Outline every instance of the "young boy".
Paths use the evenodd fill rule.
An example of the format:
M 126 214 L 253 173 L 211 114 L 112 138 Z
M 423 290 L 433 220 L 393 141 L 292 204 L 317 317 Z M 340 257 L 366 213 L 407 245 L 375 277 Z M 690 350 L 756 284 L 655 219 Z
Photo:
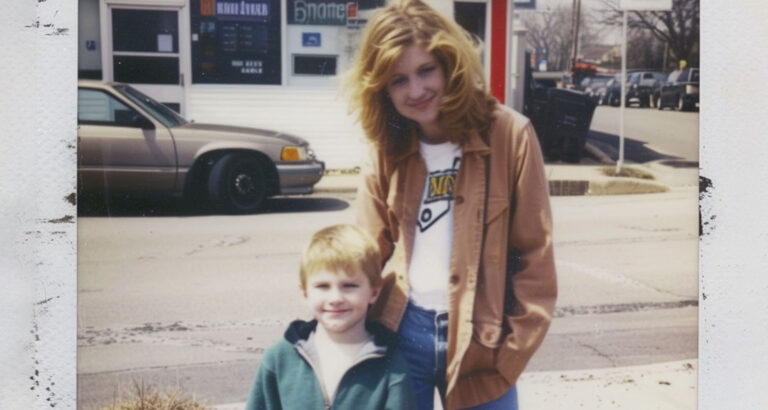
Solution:
M 367 233 L 353 225 L 336 225 L 321 230 L 314 234 L 302 257 L 300 272 L 301 291 L 315 319 L 309 322 L 298 320 L 290 324 L 281 341 L 267 351 L 258 369 L 246 406 L 246 410 L 281 409 L 291 410 L 334 409 L 390 409 L 395 410 L 415 408 L 406 362 L 392 346 L 398 337 L 381 325 L 366 321 L 367 308 L 378 298 L 381 289 L 380 256 L 377 244 Z

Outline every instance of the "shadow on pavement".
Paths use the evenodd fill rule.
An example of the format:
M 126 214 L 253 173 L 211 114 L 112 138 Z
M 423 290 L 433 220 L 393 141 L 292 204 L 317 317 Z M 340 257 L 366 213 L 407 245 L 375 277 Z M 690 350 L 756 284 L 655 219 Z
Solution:
M 223 215 L 227 214 L 209 207 L 176 198 L 150 198 L 83 196 L 78 200 L 78 217 L 185 217 Z M 240 214 L 245 215 L 335 211 L 344 210 L 350 206 L 349 202 L 339 199 L 327 197 L 303 196 L 301 197 L 279 197 L 267 199 L 260 210 L 252 213 Z
M 683 158 L 660 153 L 647 147 L 647 143 L 625 137 L 625 145 L 624 160 L 637 163 L 643 163 L 660 160 L 679 160 Z M 620 141 L 618 135 L 605 133 L 597 131 L 589 130 L 588 142 L 610 157 L 614 161 L 618 160 L 619 148 Z

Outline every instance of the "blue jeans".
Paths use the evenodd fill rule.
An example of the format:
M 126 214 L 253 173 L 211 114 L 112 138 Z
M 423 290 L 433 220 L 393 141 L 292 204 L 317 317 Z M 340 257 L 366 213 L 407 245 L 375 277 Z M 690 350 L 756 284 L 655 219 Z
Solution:
M 444 406 L 446 390 L 446 383 L 445 379 L 448 317 L 447 313 L 437 313 L 431 310 L 425 310 L 409 302 L 398 330 L 399 340 L 399 348 L 409 364 L 413 388 L 419 410 L 434 410 L 434 391 L 436 387 Z M 512 386 L 510 390 L 498 399 L 470 408 L 474 410 L 518 410 L 516 387 Z

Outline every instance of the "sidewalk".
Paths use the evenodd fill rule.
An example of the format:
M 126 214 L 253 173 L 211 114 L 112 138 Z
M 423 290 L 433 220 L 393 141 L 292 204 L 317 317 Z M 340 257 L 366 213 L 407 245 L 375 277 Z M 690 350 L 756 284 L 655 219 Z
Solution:
M 698 359 L 694 359 L 656 364 L 614 368 L 524 373 L 518 383 L 518 390 L 520 409 L 550 410 L 561 409 L 637 409 L 680 410 L 695 409 L 697 404 L 697 375 Z
M 613 169 L 614 165 L 546 164 L 545 170 L 549 184 L 550 195 L 555 196 L 588 195 L 611 195 L 656 193 L 668 191 L 672 186 L 693 185 L 698 184 L 698 167 L 677 168 L 667 165 L 662 162 L 654 162 L 647 164 L 628 164 L 624 166 L 642 170 L 653 175 L 654 180 L 625 177 L 609 177 L 600 170 L 607 167 Z M 315 187 L 314 191 L 318 193 L 354 193 L 359 183 L 360 175 L 352 170 L 328 170 Z
M 523 410 L 603 409 L 672 410 L 680 410 L 695 409 L 697 404 L 697 359 L 647 365 L 612 368 L 536 372 L 524 373 L 518 382 L 518 390 L 519 408 Z M 218 410 L 239 410 L 244 408 L 245 403 L 232 403 L 214 406 Z

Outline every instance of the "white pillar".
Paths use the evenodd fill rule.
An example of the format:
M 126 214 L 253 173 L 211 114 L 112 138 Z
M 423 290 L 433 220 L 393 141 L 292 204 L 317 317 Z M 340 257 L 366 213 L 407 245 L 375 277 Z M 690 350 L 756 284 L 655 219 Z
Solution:
M 529 63 L 525 60 L 525 53 L 527 45 L 526 35 L 528 31 L 522 27 L 517 27 L 512 30 L 512 35 L 510 41 L 508 55 L 509 56 L 508 63 L 507 99 L 506 104 L 515 110 L 521 112 L 523 111 L 525 79 L 525 64 Z

